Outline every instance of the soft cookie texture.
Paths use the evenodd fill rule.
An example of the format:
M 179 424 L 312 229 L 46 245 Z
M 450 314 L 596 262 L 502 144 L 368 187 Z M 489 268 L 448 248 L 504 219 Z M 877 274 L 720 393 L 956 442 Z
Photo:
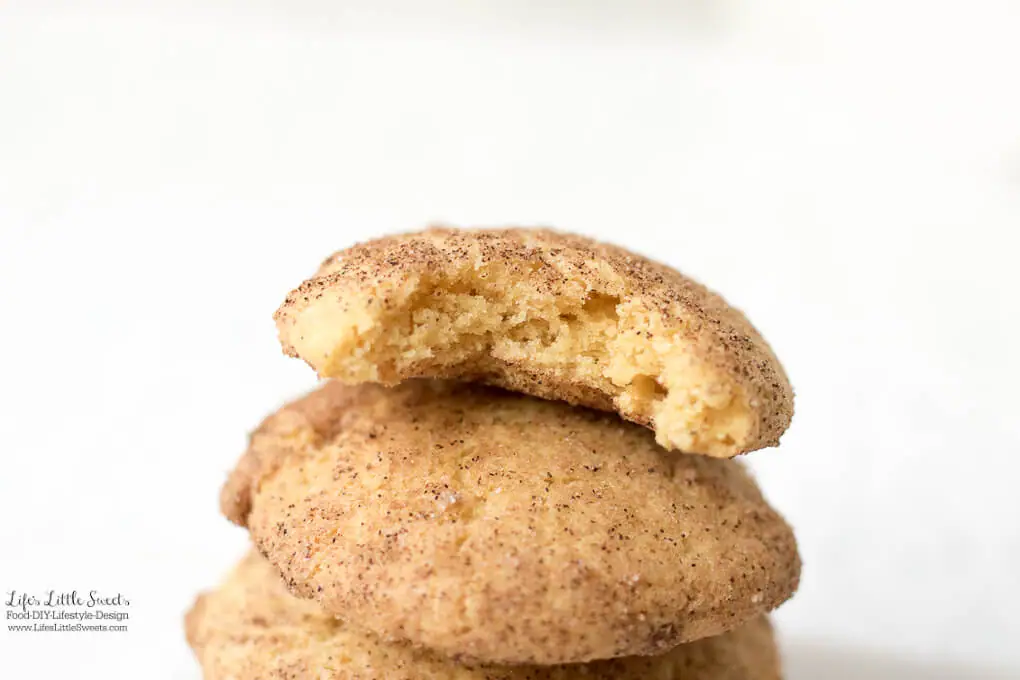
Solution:
M 223 490 L 222 505 L 227 517 L 248 527 L 258 549 L 281 571 L 294 593 L 317 600 L 326 611 L 349 618 L 382 638 L 406 640 L 452 657 L 499 664 L 580 662 L 620 656 L 661 654 L 676 645 L 734 629 L 786 601 L 798 584 L 800 563 L 793 534 L 738 462 L 669 452 L 656 445 L 652 433 L 608 414 L 483 386 L 451 382 L 412 380 L 390 389 L 373 383 L 350 387 L 333 381 L 268 418 L 252 436 L 249 448 Z
M 624 658 L 585 665 L 500 667 L 496 666 L 463 667 L 438 655 L 400 643 L 386 643 L 323 612 L 312 602 L 290 596 L 274 569 L 255 553 L 248 555 L 217 590 L 201 596 L 186 617 L 186 635 L 201 664 L 206 680 L 647 680 L 780 680 L 779 661 L 769 622 L 763 616 L 731 633 L 676 648 L 661 656 Z
M 463 230 L 437 229 L 379 239 L 338 252 L 325 261 L 314 276 L 290 294 L 275 316 L 285 353 L 304 359 L 321 375 L 349 383 L 374 382 L 393 384 L 411 377 L 448 378 L 489 383 L 536 396 L 620 413 L 626 419 L 653 428 L 662 447 L 725 458 L 778 443 L 793 414 L 793 392 L 783 369 L 766 342 L 744 316 L 716 294 L 674 270 L 614 246 L 573 235 L 538 229 Z

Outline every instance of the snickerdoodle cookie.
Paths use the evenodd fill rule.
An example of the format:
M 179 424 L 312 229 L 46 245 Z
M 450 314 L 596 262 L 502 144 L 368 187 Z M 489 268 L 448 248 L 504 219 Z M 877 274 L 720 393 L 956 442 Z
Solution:
M 577 236 L 537 229 L 466 230 L 432 229 L 422 232 L 379 239 L 338 252 L 325 261 L 314 276 L 290 294 L 275 316 L 282 345 L 288 354 L 302 358 L 322 375 L 349 383 L 374 382 L 393 384 L 410 377 L 449 378 L 489 383 L 536 396 L 620 413 L 624 418 L 655 429 L 658 443 L 667 448 L 725 457 L 777 444 L 793 414 L 793 394 L 784 370 L 764 339 L 741 313 L 716 294 L 674 270 L 619 248 Z
M 660 656 L 624 658 L 585 665 L 500 667 L 496 666 L 464 667 L 433 653 L 401 643 L 386 643 L 325 613 L 315 603 L 289 595 L 277 572 L 254 552 L 244 559 L 218 589 L 200 597 L 186 617 L 186 635 L 202 666 L 206 680 L 476 680 L 646 680 L 669 677 L 678 680 L 780 680 L 779 661 L 768 620 L 763 616 L 727 634 L 678 647 Z
M 668 452 L 656 445 L 652 433 L 608 414 L 473 384 L 411 380 L 391 389 L 373 383 L 349 387 L 333 381 L 268 418 L 252 436 L 249 448 L 223 490 L 222 503 L 228 518 L 249 528 L 257 547 L 282 572 L 293 591 L 385 638 L 407 640 L 449 656 L 493 663 L 567 663 L 629 655 L 662 653 L 675 645 L 729 631 L 784 602 L 797 587 L 800 565 L 793 534 L 738 462 Z

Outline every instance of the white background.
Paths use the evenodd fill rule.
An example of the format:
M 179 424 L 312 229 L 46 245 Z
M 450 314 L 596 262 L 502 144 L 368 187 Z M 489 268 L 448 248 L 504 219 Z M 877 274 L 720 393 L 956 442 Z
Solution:
M 277 305 L 330 252 L 364 238 L 441 221 L 463 224 L 549 224 L 614 241 L 679 266 L 743 307 L 780 354 L 797 388 L 797 415 L 780 448 L 750 455 L 768 495 L 797 528 L 806 567 L 801 592 L 778 613 L 792 679 L 1020 678 L 1020 500 L 1017 230 L 1020 224 L 1020 11 L 1018 2 L 733 0 L 504 2 L 218 2 L 0 3 L 0 554 L 1 590 L 92 589 L 123 592 L 133 601 L 128 634 L 14 634 L 0 628 L 0 677 L 198 678 L 181 632 L 181 617 L 197 590 L 213 585 L 245 548 L 245 535 L 217 515 L 217 490 L 261 416 L 314 383 L 310 368 L 281 356 L 270 316 Z

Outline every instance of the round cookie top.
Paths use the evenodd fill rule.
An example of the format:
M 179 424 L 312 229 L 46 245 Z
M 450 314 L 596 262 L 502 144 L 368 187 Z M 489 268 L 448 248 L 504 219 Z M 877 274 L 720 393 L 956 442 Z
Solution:
M 315 275 L 291 293 L 275 315 L 280 339 L 286 353 L 304 359 L 321 375 L 349 383 L 374 382 L 393 384 L 411 377 L 450 378 L 489 383 L 532 395 L 615 412 L 629 420 L 653 428 L 662 447 L 725 458 L 778 443 L 793 414 L 793 392 L 782 367 L 765 340 L 741 313 L 716 294 L 673 269 L 613 246 L 582 237 L 541 229 L 462 230 L 435 228 L 421 232 L 383 238 L 340 251 L 326 260 Z
M 269 417 L 251 437 L 250 446 L 222 492 L 224 514 L 248 528 L 258 549 L 279 569 L 294 592 L 317 601 L 327 612 L 351 618 L 382 638 L 406 640 L 457 658 L 504 664 L 551 664 L 660 653 L 682 643 L 729 631 L 786 601 L 798 584 L 800 563 L 793 534 L 738 462 L 665 452 L 646 429 L 626 423 L 612 415 L 472 384 L 411 380 L 391 389 L 373 384 L 346 386 L 334 381 Z
M 384 642 L 325 613 L 312 602 L 291 596 L 273 568 L 254 552 L 245 558 L 217 590 L 201 596 L 186 617 L 186 635 L 200 662 L 206 680 L 294 680 L 312 678 L 319 680 L 590 680 L 645 680 L 649 678 L 681 678 L 685 680 L 780 680 L 778 655 L 768 620 L 764 616 L 726 635 L 681 646 L 661 656 L 624 658 L 585 665 L 547 666 L 459 666 L 450 660 L 403 643 Z

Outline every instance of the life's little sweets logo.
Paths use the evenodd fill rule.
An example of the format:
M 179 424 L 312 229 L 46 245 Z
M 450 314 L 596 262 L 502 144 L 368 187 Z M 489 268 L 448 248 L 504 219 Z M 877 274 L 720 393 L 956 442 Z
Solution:
M 7 592 L 5 599 L 7 628 L 9 632 L 128 632 L 130 599 L 121 593 L 104 593 L 98 590 L 82 591 L 75 590 L 67 591 L 49 590 L 38 594 L 13 590 Z

